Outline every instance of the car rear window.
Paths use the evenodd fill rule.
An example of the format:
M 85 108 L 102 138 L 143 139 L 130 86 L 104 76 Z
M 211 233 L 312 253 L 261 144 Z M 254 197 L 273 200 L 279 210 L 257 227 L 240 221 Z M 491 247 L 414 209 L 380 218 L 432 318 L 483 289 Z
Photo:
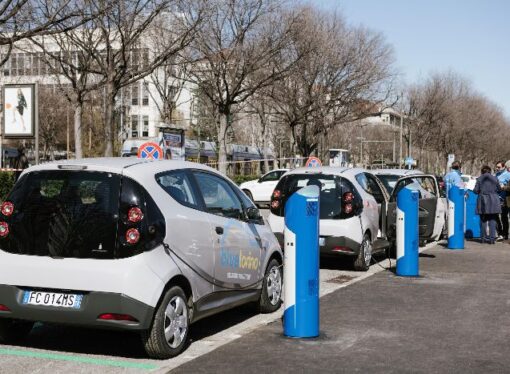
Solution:
M 342 197 L 345 192 L 353 192 L 358 200 L 359 196 L 355 190 L 351 182 L 346 179 L 339 176 L 320 174 L 292 174 L 283 177 L 275 189 L 280 191 L 282 197 L 281 208 L 276 211 L 272 210 L 276 215 L 284 216 L 284 206 L 287 200 L 293 193 L 306 186 L 313 185 L 320 187 L 320 219 L 337 219 L 346 218 L 342 210 Z
M 0 240 L 0 249 L 11 253 L 31 255 L 71 258 L 113 258 L 115 254 L 119 201 L 120 176 L 110 173 L 83 171 L 48 171 L 32 172 L 25 176 L 17 183 L 7 200 L 14 204 L 14 214 L 6 220 L 9 225 L 9 235 Z

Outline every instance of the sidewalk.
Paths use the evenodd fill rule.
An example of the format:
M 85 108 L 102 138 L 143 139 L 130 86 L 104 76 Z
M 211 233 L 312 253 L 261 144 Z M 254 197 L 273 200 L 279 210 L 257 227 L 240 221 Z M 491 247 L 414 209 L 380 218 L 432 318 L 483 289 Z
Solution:
M 388 271 L 384 271 L 360 282 L 339 290 L 321 299 L 321 335 L 319 339 L 297 340 L 284 338 L 280 321 L 269 324 L 208 354 L 175 369 L 172 373 L 278 373 L 282 372 L 309 373 L 313 372 L 378 373 L 505 373 L 510 372 L 510 244 L 500 243 L 491 246 L 466 241 L 466 249 L 462 251 L 450 251 L 439 245 L 420 256 L 420 278 L 401 278 Z

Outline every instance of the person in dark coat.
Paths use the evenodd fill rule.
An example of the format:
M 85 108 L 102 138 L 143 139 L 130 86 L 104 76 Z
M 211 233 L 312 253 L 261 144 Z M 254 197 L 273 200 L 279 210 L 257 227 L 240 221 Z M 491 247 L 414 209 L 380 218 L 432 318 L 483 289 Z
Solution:
M 486 243 L 495 244 L 496 236 L 496 223 L 497 215 L 501 213 L 501 206 L 498 192 L 500 191 L 500 185 L 497 178 L 491 174 L 491 168 L 486 165 L 481 168 L 481 176 L 477 178 L 476 184 L 474 189 L 474 193 L 478 194 L 477 202 L 476 213 L 480 215 L 481 221 L 481 227 L 482 243 Z M 487 227 L 489 230 L 489 235 L 487 235 Z

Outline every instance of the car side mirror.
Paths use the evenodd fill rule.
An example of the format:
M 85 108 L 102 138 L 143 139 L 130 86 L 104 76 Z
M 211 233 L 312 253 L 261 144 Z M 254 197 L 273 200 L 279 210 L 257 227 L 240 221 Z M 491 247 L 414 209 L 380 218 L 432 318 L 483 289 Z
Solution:
M 256 181 L 259 183 L 262 183 L 263 182 L 262 178 L 260 178 Z
M 247 219 L 251 221 L 255 220 L 259 220 L 262 218 L 259 211 L 256 207 L 250 207 L 246 209 L 246 213 Z

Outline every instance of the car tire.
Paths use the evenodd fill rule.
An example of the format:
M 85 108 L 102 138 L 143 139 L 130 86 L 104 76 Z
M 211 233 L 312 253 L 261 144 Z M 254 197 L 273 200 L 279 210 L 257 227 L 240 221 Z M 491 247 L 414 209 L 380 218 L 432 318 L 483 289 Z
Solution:
M 160 359 L 166 359 L 174 357 L 181 353 L 186 347 L 188 343 L 188 339 L 190 320 L 190 309 L 186 301 L 188 299 L 181 287 L 174 286 L 167 291 L 162 301 L 157 309 L 150 329 L 145 331 L 141 334 L 143 344 L 146 352 L 151 358 Z
M 266 269 L 262 286 L 262 289 L 258 305 L 258 310 L 262 313 L 272 313 L 279 309 L 282 303 L 282 292 L 283 276 L 282 267 L 279 261 L 273 258 L 269 263 Z
M 367 271 L 370 265 L 372 254 L 372 245 L 369 234 L 365 232 L 360 248 L 359 253 L 357 257 L 354 262 L 354 270 L 359 271 Z
M 0 344 L 4 344 L 15 343 L 21 341 L 26 338 L 33 328 L 34 322 L 25 321 L 9 319 L 0 319 Z

